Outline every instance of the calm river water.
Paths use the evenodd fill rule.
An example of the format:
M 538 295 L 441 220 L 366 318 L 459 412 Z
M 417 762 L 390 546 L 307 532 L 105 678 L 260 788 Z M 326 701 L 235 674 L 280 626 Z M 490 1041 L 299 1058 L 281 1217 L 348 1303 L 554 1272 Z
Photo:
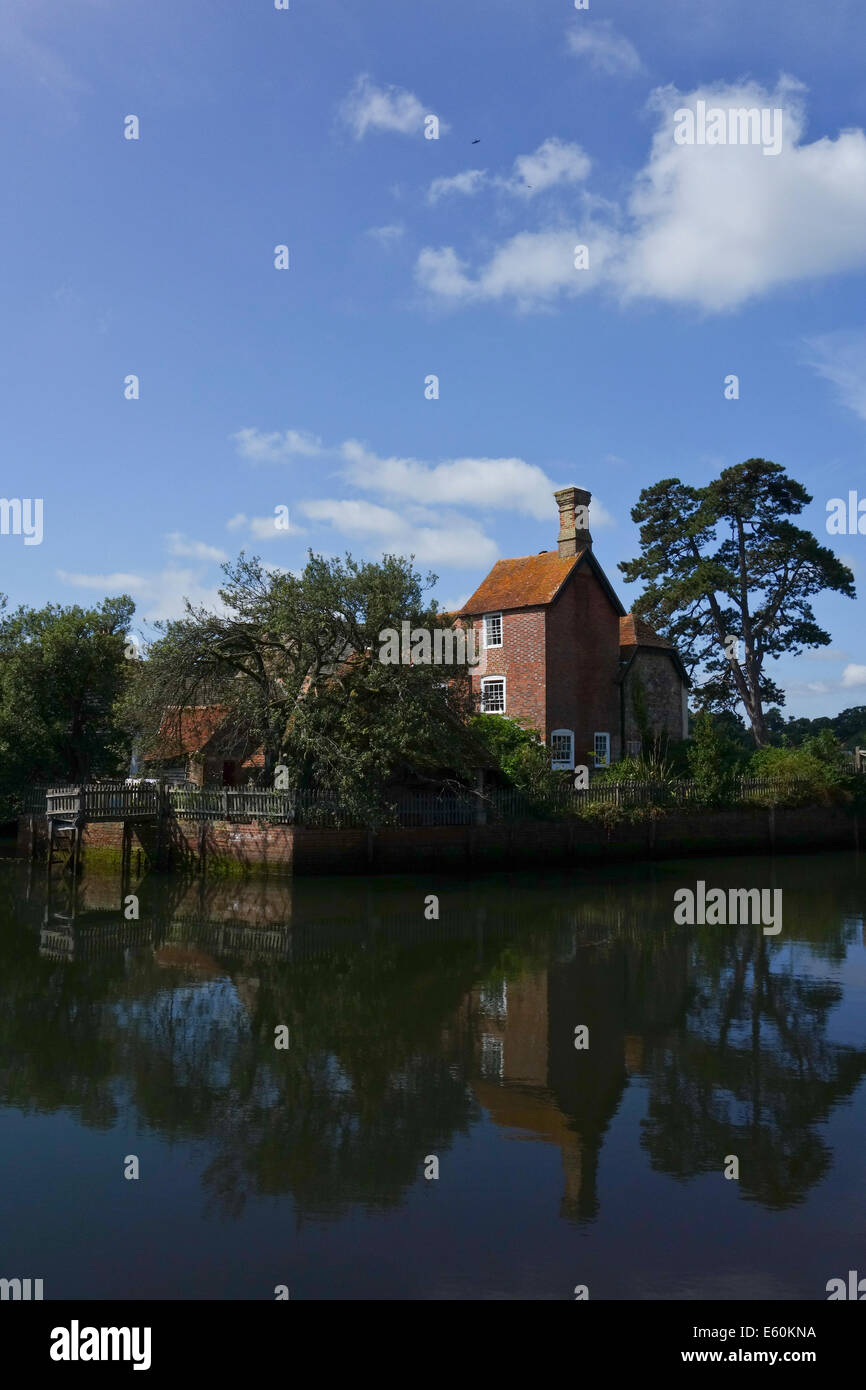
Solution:
M 578 1284 L 594 1299 L 826 1298 L 826 1281 L 866 1267 L 866 866 L 852 855 L 796 859 L 725 859 L 465 880 L 424 877 L 256 883 L 89 878 L 72 891 L 40 867 L 0 861 L 0 1277 L 42 1278 L 47 1298 L 272 1299 L 279 1284 L 295 1299 L 573 1299 Z M 782 888 L 784 929 L 674 926 L 673 891 L 701 879 L 709 886 Z M 439 897 L 439 920 L 424 917 L 429 894 Z M 739 1179 L 724 1177 L 729 1155 L 739 1158 Z M 588 1028 L 588 1049 L 574 1047 L 579 1027 Z M 138 1180 L 123 1176 L 136 1156 Z

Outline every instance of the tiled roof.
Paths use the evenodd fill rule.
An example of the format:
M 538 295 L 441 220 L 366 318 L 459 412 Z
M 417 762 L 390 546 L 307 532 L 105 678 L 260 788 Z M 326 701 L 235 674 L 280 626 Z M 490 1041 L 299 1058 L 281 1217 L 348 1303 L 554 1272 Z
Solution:
M 498 561 L 480 586 L 459 611 L 461 615 L 474 615 L 504 610 L 540 606 L 550 604 L 580 559 L 583 552 L 571 557 L 562 558 L 556 549 L 535 555 Z
M 647 646 L 668 649 L 672 650 L 672 644 L 659 636 L 644 620 L 630 613 L 620 619 L 620 647 Z
M 201 751 L 221 726 L 226 716 L 225 706 L 209 705 L 168 709 L 163 716 L 159 733 L 154 749 L 147 756 L 146 761 L 161 760 L 180 757 Z

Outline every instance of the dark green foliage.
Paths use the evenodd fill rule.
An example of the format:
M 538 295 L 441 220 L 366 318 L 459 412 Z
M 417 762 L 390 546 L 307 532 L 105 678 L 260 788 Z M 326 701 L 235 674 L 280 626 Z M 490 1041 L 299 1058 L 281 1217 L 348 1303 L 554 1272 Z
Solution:
M 768 703 L 784 704 L 784 694 L 765 672 L 766 660 L 828 644 L 831 636 L 816 623 L 810 599 L 826 589 L 855 597 L 853 576 L 849 568 L 809 532 L 790 523 L 812 499 L 778 464 L 762 459 L 751 459 L 725 470 L 705 487 L 691 487 L 672 477 L 643 490 L 631 518 L 640 525 L 641 555 L 619 566 L 628 582 L 643 581 L 645 589 L 633 608 L 676 646 L 695 682 L 700 706 L 717 710 L 745 709 L 755 743 L 761 748 L 771 740 L 764 711 Z
M 0 800 L 7 815 L 14 811 L 18 794 L 31 785 L 43 783 L 78 783 L 102 776 L 126 775 L 129 765 L 129 743 L 118 718 L 117 706 L 130 680 L 135 663 L 126 659 L 127 634 L 135 607 L 129 596 L 108 598 L 91 610 L 50 604 L 39 610 L 22 607 L 0 619 Z
M 220 592 L 223 608 L 219 613 L 188 605 L 185 618 L 166 624 L 151 650 L 128 713 L 143 750 L 153 746 L 167 712 L 198 704 L 220 704 L 228 712 L 223 736 L 228 744 L 240 737 L 265 750 L 260 783 L 272 786 L 277 765 L 287 767 L 291 786 L 327 788 L 337 794 L 345 810 L 373 823 L 386 812 L 388 784 L 409 776 L 433 781 L 455 769 L 472 766 L 473 741 L 467 732 L 468 684 L 465 666 L 382 663 L 380 634 L 389 628 L 399 633 L 403 622 L 428 630 L 451 625 L 425 597 L 436 576 L 422 579 L 407 558 L 387 556 L 377 564 L 310 556 L 302 574 L 273 573 L 256 556 L 225 565 L 226 582 Z
M 736 782 L 740 766 L 740 753 L 734 741 L 718 726 L 709 712 L 704 711 L 697 716 L 689 757 L 690 772 L 695 784 L 696 796 L 699 804 L 709 807 L 731 806 L 736 798 Z

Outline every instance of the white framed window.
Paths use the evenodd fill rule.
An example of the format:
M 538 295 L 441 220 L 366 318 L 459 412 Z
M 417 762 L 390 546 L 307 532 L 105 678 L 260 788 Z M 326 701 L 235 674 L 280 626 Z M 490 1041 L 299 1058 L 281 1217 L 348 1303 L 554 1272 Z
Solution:
M 551 733 L 551 765 L 554 770 L 574 769 L 574 738 L 573 731 L 565 729 L 557 729 Z
M 610 765 L 610 734 L 606 732 L 596 732 L 594 735 L 594 741 L 595 767 L 606 767 Z
M 641 753 L 641 748 L 642 744 L 640 739 L 627 740 L 627 755 L 630 757 L 639 757 Z
M 482 678 L 481 685 L 481 713 L 504 713 L 506 706 L 506 683 L 504 677 Z
M 499 647 L 503 646 L 502 629 L 502 613 L 492 613 L 484 615 L 484 646 L 489 647 Z

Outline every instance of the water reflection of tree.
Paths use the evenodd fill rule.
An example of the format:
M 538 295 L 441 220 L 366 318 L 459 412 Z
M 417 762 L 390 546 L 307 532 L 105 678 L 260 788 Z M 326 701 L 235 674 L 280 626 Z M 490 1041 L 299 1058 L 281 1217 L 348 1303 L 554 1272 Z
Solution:
M 758 928 L 705 929 L 692 943 L 690 970 L 692 990 L 680 1024 L 646 1050 L 645 1065 L 651 1092 L 643 1142 L 654 1166 L 678 1178 L 709 1171 L 722 1173 L 727 1154 L 739 1157 L 739 1192 L 777 1210 L 797 1204 L 828 1171 L 833 1157 L 819 1127 L 841 1100 L 851 1095 L 866 1071 L 866 1050 L 832 1044 L 826 1037 L 829 1012 L 843 997 L 840 986 L 781 969 L 782 947 L 769 941 Z M 838 951 L 838 926 L 832 954 Z
M 73 1109 L 87 1125 L 109 1127 L 133 1107 L 139 1123 L 174 1141 L 202 1140 L 213 1154 L 203 1179 L 213 1209 L 236 1215 L 250 1196 L 293 1194 L 299 1216 L 394 1206 L 418 1179 L 426 1153 L 443 1154 L 480 1112 L 469 1087 L 485 1026 L 467 1002 L 480 979 L 544 972 L 547 1027 L 538 1029 L 538 1103 L 565 1117 L 579 1142 L 565 1146 L 578 1165 L 568 1176 L 562 1214 L 588 1220 L 597 1210 L 596 1173 L 605 1133 L 633 1071 L 645 1072 L 651 1094 L 644 1142 L 654 1165 L 676 1177 L 721 1170 L 726 1153 L 741 1157 L 741 1192 L 772 1206 L 795 1202 L 825 1173 L 830 1157 L 815 1128 L 863 1076 L 866 1055 L 826 1042 L 827 1016 L 840 995 L 836 986 L 785 973 L 783 948 L 757 931 L 679 931 L 672 926 L 670 882 L 582 883 L 577 910 L 569 905 L 571 890 L 557 881 L 520 895 L 496 881 L 463 890 L 443 910 L 443 924 L 424 938 L 417 888 L 408 896 L 373 885 L 304 889 L 286 907 L 285 890 L 169 883 L 141 908 L 156 924 L 149 946 L 136 933 L 105 958 L 58 962 L 39 955 L 36 907 L 31 925 L 18 900 L 0 937 L 0 1100 L 31 1110 Z M 839 960 L 859 930 L 853 917 L 840 929 L 841 896 L 804 883 L 795 895 L 814 954 Z M 294 961 L 227 948 L 236 922 L 277 927 L 283 918 Z M 574 1025 L 590 1026 L 590 1052 L 573 1050 Z M 291 1048 L 274 1050 L 274 1025 L 289 1026 Z M 512 1123 L 504 1101 L 501 1123 Z

